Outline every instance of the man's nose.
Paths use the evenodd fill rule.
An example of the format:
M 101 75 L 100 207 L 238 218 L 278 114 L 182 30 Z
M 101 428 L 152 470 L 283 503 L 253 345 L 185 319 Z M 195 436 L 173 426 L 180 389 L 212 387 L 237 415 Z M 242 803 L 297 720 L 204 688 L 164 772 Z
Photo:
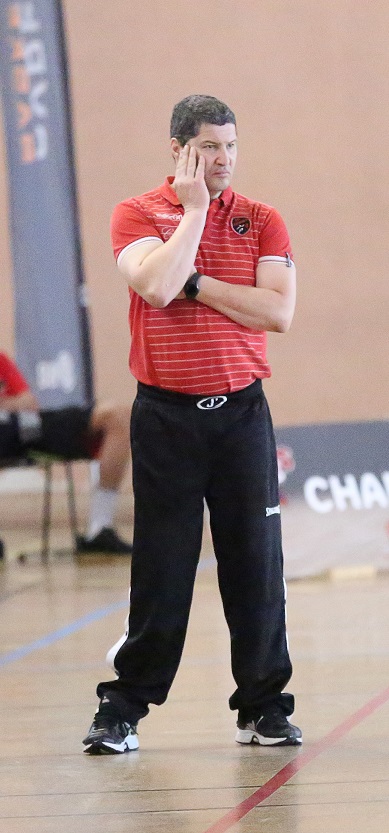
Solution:
M 218 150 L 217 160 L 216 160 L 219 165 L 228 165 L 229 161 L 229 157 L 227 149 L 228 148 L 222 147 Z

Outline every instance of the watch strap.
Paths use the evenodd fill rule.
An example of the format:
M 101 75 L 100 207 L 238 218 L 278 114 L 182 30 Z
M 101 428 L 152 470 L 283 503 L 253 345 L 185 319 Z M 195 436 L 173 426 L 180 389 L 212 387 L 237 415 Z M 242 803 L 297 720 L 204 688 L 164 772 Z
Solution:
M 183 288 L 185 295 L 188 299 L 194 299 L 198 294 L 200 289 L 199 284 L 200 279 L 203 274 L 196 271 L 189 277 L 185 284 Z

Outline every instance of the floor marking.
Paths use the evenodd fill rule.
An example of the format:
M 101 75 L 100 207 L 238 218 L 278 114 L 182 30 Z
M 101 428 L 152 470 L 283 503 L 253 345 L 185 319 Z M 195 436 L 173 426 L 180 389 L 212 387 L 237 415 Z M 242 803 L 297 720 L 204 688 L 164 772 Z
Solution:
M 3 667 L 24 657 L 39 649 L 44 648 L 65 637 L 76 632 L 86 626 L 101 619 L 110 614 L 128 607 L 128 600 L 124 601 L 118 602 L 104 608 L 98 609 L 63 627 L 27 644 L 0 656 L 0 667 Z
M 389 687 L 377 695 L 320 740 L 312 744 L 310 748 L 298 755 L 255 792 L 226 814 L 218 821 L 206 829 L 203 833 L 224 833 L 237 823 L 252 810 L 273 794 L 284 785 L 305 766 L 321 754 L 333 746 L 350 731 L 389 700 Z
M 0 656 L 0 668 L 10 664 L 37 650 L 44 648 L 94 622 L 99 620 L 112 613 L 129 607 L 127 601 L 118 602 L 104 608 L 96 610 L 73 622 L 28 644 Z M 200 572 L 208 569 L 214 566 L 216 562 L 214 558 L 205 558 L 200 561 L 198 568 Z

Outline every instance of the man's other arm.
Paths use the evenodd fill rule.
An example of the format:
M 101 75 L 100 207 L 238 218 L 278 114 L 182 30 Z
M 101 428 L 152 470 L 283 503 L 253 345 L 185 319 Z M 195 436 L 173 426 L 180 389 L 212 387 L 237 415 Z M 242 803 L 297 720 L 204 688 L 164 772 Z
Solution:
M 200 290 L 196 300 L 222 313 L 232 320 L 248 328 L 258 331 L 271 331 L 285 333 L 290 327 L 294 314 L 296 299 L 296 270 L 293 262 L 285 258 L 285 260 L 259 262 L 256 273 L 256 287 L 250 287 L 227 283 L 203 274 L 199 283 Z

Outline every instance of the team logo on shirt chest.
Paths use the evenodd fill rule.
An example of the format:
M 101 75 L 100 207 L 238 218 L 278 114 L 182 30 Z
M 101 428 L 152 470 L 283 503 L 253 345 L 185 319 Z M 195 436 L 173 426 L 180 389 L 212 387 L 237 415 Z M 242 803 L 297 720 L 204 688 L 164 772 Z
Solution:
M 246 234 L 249 230 L 251 226 L 251 222 L 249 218 L 243 217 L 233 217 L 231 220 L 231 226 L 234 231 L 241 236 Z

